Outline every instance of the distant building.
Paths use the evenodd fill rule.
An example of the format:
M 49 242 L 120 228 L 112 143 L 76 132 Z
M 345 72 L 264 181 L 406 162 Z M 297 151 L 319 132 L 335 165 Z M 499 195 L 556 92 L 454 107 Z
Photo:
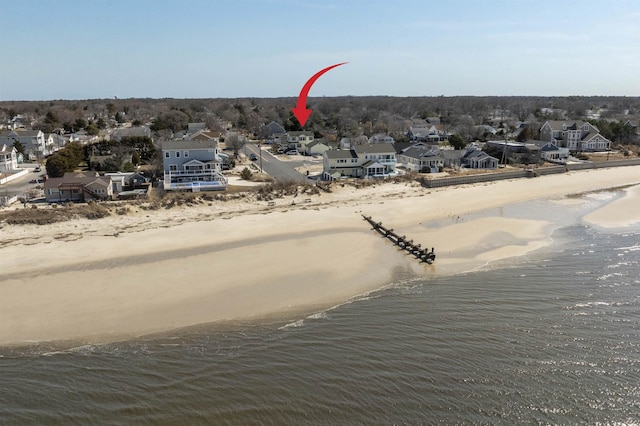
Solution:
M 53 152 L 52 147 L 47 145 L 44 133 L 39 130 L 7 130 L 0 132 L 0 145 L 5 144 L 11 146 L 16 142 L 20 142 L 24 147 L 25 154 L 29 160 L 35 160 L 42 159 Z
M 275 135 L 277 134 L 281 134 L 286 133 L 286 131 L 284 127 L 278 123 L 274 121 L 271 121 L 270 123 L 266 125 L 266 131 L 267 135 L 271 138 Z
M 393 137 L 387 134 L 381 133 L 373 135 L 369 138 L 368 142 L 371 143 L 388 143 L 393 144 L 395 141 Z
M 110 140 L 119 141 L 123 138 L 128 137 L 147 137 L 151 138 L 151 132 L 150 128 L 143 126 L 138 126 L 134 127 L 128 127 L 115 129 L 110 136 Z

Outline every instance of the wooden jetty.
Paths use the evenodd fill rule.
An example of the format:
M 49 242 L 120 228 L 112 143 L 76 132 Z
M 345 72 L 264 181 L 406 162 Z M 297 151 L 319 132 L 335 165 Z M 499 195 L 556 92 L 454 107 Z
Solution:
M 419 260 L 430 264 L 434 261 L 436 256 L 433 247 L 430 251 L 422 248 L 421 244 L 414 244 L 413 240 L 409 240 L 405 235 L 400 235 L 394 232 L 393 228 L 387 228 L 380 222 L 376 222 L 369 216 L 365 216 L 363 213 L 363 218 L 371 225 L 373 229 L 392 242 L 397 246 L 415 257 Z

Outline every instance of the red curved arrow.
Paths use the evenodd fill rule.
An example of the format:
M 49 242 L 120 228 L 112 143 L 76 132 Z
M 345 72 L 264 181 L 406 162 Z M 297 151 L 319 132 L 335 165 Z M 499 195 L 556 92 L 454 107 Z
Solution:
M 306 108 L 307 97 L 312 86 L 318 78 L 328 71 L 339 66 L 346 64 L 347 62 L 336 64 L 328 67 L 320 71 L 315 74 L 306 82 L 301 91 L 299 95 L 296 107 L 291 109 L 293 113 L 303 128 L 304 126 L 312 111 L 312 110 Z

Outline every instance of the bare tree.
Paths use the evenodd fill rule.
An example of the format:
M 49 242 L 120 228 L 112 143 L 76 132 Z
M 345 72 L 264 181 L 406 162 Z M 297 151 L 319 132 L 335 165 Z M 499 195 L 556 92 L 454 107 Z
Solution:
M 230 132 L 225 139 L 225 144 L 227 148 L 231 148 L 234 152 L 234 155 L 237 157 L 240 151 L 247 141 L 244 137 L 240 137 L 237 133 Z

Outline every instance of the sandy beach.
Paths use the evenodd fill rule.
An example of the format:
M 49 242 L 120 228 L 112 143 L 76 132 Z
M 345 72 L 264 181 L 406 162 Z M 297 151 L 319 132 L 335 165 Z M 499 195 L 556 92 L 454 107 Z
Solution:
M 545 202 L 568 210 L 585 223 L 605 228 L 625 228 L 640 223 L 640 166 L 574 172 L 558 175 L 427 190 L 414 183 L 383 183 L 360 189 L 335 184 L 333 193 L 277 199 L 274 204 L 248 199 L 150 211 L 142 210 L 96 220 L 82 219 L 45 226 L 1 224 L 0 260 L 0 344 L 17 344 L 36 341 L 67 340 L 94 342 L 137 336 L 201 323 L 292 315 L 327 308 L 403 279 L 457 273 L 479 267 L 496 260 L 520 256 L 549 244 L 551 232 L 563 222 L 545 210 Z M 438 258 L 433 265 L 420 264 L 369 229 L 361 214 L 367 214 L 428 247 L 435 247 Z M 565 197 L 628 185 L 621 197 L 605 196 L 595 211 L 588 211 L 589 196 Z M 547 200 L 525 217 L 510 214 L 506 207 L 535 200 Z

